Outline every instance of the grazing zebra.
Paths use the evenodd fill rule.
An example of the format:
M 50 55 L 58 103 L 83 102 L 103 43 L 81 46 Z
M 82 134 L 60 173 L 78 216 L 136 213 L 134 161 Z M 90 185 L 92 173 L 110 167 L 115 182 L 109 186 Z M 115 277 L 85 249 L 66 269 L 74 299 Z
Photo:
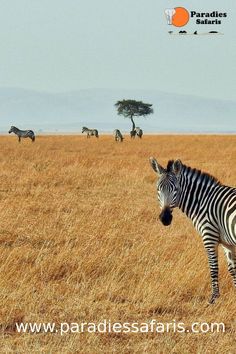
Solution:
M 9 134 L 13 132 L 14 133 L 18 136 L 18 141 L 21 142 L 21 138 L 30 138 L 32 141 L 33 143 L 35 140 L 35 135 L 33 131 L 31 130 L 21 130 L 14 126 L 11 126 L 11 127 L 8 133 L 9 133 Z
M 114 137 L 115 137 L 115 141 L 123 142 L 123 138 L 124 139 L 122 134 L 121 133 L 119 129 L 115 129 L 113 133 Z
M 173 208 L 178 207 L 191 219 L 195 227 L 200 234 L 207 254 L 210 270 L 212 289 L 212 294 L 209 302 L 214 303 L 219 296 L 218 273 L 218 247 L 220 243 L 223 248 L 227 259 L 228 269 L 233 279 L 234 285 L 236 288 L 236 192 L 236 188 L 223 185 L 215 178 L 207 173 L 186 166 L 179 160 L 173 161 L 169 161 L 166 169 L 161 166 L 154 158 L 150 158 L 150 162 L 152 167 L 159 177 L 157 184 L 157 194 L 161 209 L 160 219 L 165 226 L 170 225 L 172 220 L 172 214 Z
M 131 132 L 130 130 L 130 136 L 132 139 L 135 138 L 136 134 L 136 130 L 132 130 Z
M 82 129 L 82 133 L 85 133 L 83 132 L 87 133 L 87 138 L 90 138 L 90 136 L 94 136 L 98 138 L 99 137 L 98 130 L 96 129 L 90 129 L 86 127 L 83 127 Z
M 142 138 L 143 134 L 143 131 L 140 127 L 137 127 L 135 128 L 136 134 L 139 138 Z

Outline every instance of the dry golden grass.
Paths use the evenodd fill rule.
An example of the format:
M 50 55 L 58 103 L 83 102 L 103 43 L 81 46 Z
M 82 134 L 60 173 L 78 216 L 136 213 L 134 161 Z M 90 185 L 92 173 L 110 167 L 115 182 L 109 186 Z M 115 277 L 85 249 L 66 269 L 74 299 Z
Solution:
M 235 353 L 235 314 L 236 294 L 221 251 L 220 254 L 220 278 L 221 296 L 216 305 L 208 306 L 207 301 L 210 294 L 210 283 L 207 259 L 200 239 L 189 220 L 179 210 L 175 210 L 172 226 L 163 227 L 158 220 L 159 208 L 157 204 L 155 187 L 156 177 L 149 165 L 148 158 L 153 155 L 164 165 L 169 158 L 181 158 L 184 163 L 205 170 L 219 178 L 224 184 L 236 185 L 236 136 L 145 136 L 142 141 L 131 141 L 127 136 L 123 144 L 115 143 L 111 136 L 102 136 L 98 140 L 81 136 L 37 137 L 34 145 L 26 139 L 19 145 L 15 137 L 0 137 L 0 264 L 1 270 L 0 291 L 1 319 L 1 352 L 32 353 L 221 353 Z M 154 318 L 159 322 L 181 321 L 188 325 L 195 321 L 214 322 L 224 322 L 227 328 L 226 333 L 190 334 L 171 333 L 159 334 L 67 334 L 62 337 L 58 334 L 16 334 L 14 322 L 98 322 L 104 319 L 125 322 L 147 322 Z

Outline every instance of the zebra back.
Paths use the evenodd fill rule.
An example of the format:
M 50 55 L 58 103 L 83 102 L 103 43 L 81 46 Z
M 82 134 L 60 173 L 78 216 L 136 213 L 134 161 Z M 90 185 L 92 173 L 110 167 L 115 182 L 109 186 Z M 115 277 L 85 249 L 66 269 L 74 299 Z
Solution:
M 27 137 L 31 138 L 32 141 L 35 141 L 35 135 L 33 130 L 22 130 L 14 126 L 11 126 L 10 131 L 9 129 L 9 134 L 13 132 L 15 134 L 18 136 L 20 142 L 21 137 L 22 138 L 29 138 Z

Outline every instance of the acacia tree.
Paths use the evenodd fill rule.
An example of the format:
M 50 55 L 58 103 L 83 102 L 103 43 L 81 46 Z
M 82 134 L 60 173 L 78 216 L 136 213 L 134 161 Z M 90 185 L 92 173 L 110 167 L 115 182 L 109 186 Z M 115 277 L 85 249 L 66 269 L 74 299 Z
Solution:
M 130 119 L 132 123 L 132 131 L 136 130 L 135 129 L 135 126 L 134 117 L 146 116 L 153 113 L 154 112 L 152 106 L 152 104 L 144 103 L 142 101 L 138 101 L 129 99 L 130 100 L 125 100 L 119 101 L 114 105 L 116 106 L 118 115 L 122 115 L 126 118 Z

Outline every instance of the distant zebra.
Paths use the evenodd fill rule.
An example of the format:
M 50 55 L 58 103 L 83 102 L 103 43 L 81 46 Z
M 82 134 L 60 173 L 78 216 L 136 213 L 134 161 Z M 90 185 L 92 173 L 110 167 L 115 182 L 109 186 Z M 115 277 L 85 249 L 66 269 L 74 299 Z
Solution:
M 121 133 L 119 129 L 115 129 L 113 133 L 114 137 L 115 137 L 115 141 L 123 142 L 123 138 L 124 139 L 122 134 Z
M 131 132 L 130 130 L 130 136 L 132 139 L 135 138 L 136 134 L 136 130 L 132 130 Z
M 143 134 L 143 131 L 140 127 L 137 127 L 135 128 L 136 134 L 139 138 L 142 138 Z
M 236 288 L 236 192 L 236 188 L 223 185 L 215 178 L 208 174 L 184 165 L 180 160 L 173 161 L 169 161 L 166 169 L 161 166 L 154 158 L 150 158 L 150 162 L 152 167 L 159 177 L 157 184 L 157 194 L 161 209 L 160 219 L 165 226 L 170 225 L 172 220 L 172 214 L 173 208 L 178 207 L 191 219 L 195 227 L 200 234 L 207 254 L 209 263 L 212 287 L 212 294 L 209 302 L 214 303 L 219 296 L 218 273 L 218 248 L 219 244 L 223 247 L 227 260 L 229 272 L 233 279 L 234 285 Z
M 11 127 L 8 133 L 9 133 L 9 134 L 13 132 L 14 133 L 18 136 L 18 141 L 21 142 L 21 138 L 30 138 L 32 141 L 33 143 L 35 140 L 35 135 L 33 131 L 31 130 L 21 130 L 14 126 L 11 126 Z
M 82 133 L 86 132 L 85 133 L 87 134 L 87 138 L 90 138 L 90 136 L 94 136 L 98 138 L 99 137 L 98 130 L 96 129 L 90 129 L 86 127 L 83 127 L 82 129 Z

